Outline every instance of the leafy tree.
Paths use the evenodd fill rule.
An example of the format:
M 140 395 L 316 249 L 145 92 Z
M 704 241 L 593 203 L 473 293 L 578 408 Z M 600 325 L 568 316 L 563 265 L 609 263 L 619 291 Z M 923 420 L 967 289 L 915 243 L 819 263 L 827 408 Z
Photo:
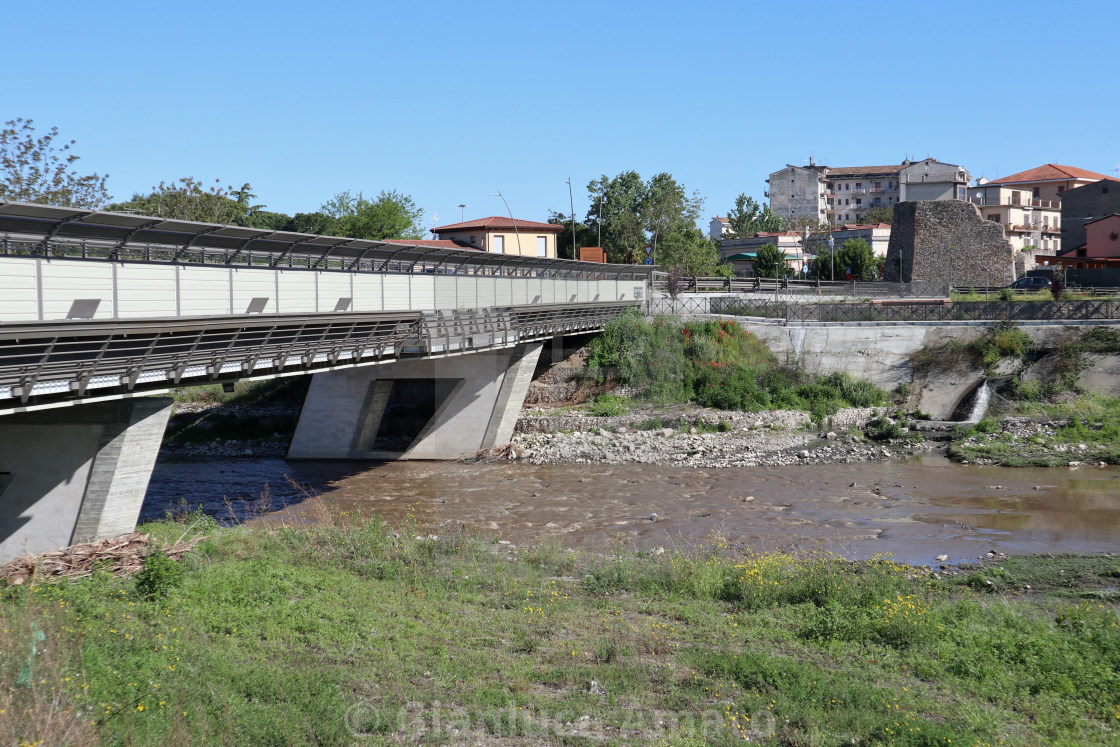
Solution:
M 858 217 L 858 224 L 871 225 L 883 223 L 888 224 L 892 224 L 894 211 L 893 207 L 883 206 L 877 206 L 870 209 Z
M 420 239 L 425 232 L 422 223 L 423 209 L 417 206 L 410 196 L 393 191 L 381 191 L 375 200 L 369 200 L 360 192 L 355 197 L 348 190 L 337 194 L 321 206 L 321 212 L 334 219 L 337 232 L 342 236 L 374 240 L 399 239 Z
M 754 264 L 755 275 L 766 278 L 775 278 L 785 275 L 785 259 L 784 254 L 775 243 L 767 243 L 757 249 Z
M 622 261 L 624 257 L 641 255 L 646 239 L 640 216 L 641 207 L 647 187 L 636 171 L 626 171 L 613 178 L 602 175 L 599 179 L 588 182 L 587 189 L 592 203 L 584 221 L 590 231 L 594 231 L 597 239 L 601 229 L 603 246 L 609 261 Z
M 687 276 L 726 276 L 731 274 L 731 268 L 721 263 L 718 244 L 705 235 L 701 230 L 694 228 L 686 231 L 677 231 L 667 234 L 663 241 L 659 241 L 657 248 L 657 261 L 659 265 L 669 268 L 671 272 Z
M 573 253 L 572 228 L 573 224 L 571 216 L 554 211 L 550 211 L 547 223 L 561 226 L 563 230 L 557 235 L 557 256 L 561 258 L 578 259 Z M 591 229 L 583 222 L 575 221 L 575 233 L 579 247 L 596 246 L 598 241 L 597 233 Z
M 749 237 L 761 232 L 775 232 L 783 230 L 783 220 L 771 211 L 769 206 L 761 206 L 754 198 L 742 193 L 736 198 L 735 205 L 728 213 L 728 218 L 731 230 L 731 238 Z
M 865 240 L 858 238 L 853 238 L 845 241 L 842 246 L 836 249 L 835 257 L 837 277 L 844 277 L 850 271 L 854 280 L 865 281 L 874 280 L 877 267 L 876 258 L 870 246 Z
M 51 127 L 44 135 L 36 136 L 33 120 L 18 118 L 5 122 L 0 132 L 0 200 L 33 202 L 72 207 L 101 208 L 112 199 L 104 186 L 109 175 L 79 174 L 74 166 L 80 157 L 70 152 L 75 140 L 56 145 L 55 141 L 59 132 L 57 127 Z
M 310 213 L 296 213 L 288 222 L 284 230 L 300 233 L 331 235 L 337 235 L 339 232 L 336 219 L 322 212 L 314 212 Z
M 676 268 L 687 274 L 702 274 L 719 272 L 718 249 L 697 230 L 696 223 L 702 212 L 704 200 L 697 192 L 690 193 L 668 173 L 660 173 L 645 182 L 636 171 L 626 171 L 611 179 L 604 175 L 587 185 L 591 206 L 584 221 L 589 235 L 597 238 L 601 228 L 603 246 L 611 262 L 644 262 L 644 245 L 655 246 L 657 264 L 668 266 L 669 261 L 680 265 Z
M 147 195 L 134 194 L 130 201 L 109 205 L 108 210 L 137 212 L 141 214 L 178 220 L 231 224 L 246 213 L 245 205 L 232 197 L 234 190 L 222 186 L 220 180 L 215 180 L 214 184 L 208 187 L 192 177 L 184 177 L 175 182 L 161 182 Z M 247 183 L 242 191 L 251 196 L 250 187 Z

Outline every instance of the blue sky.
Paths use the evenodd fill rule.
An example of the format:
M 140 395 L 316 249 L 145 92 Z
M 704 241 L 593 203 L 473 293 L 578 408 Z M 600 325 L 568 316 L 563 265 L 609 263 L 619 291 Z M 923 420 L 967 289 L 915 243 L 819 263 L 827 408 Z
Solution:
M 646 178 L 664 170 L 707 198 L 705 217 L 724 213 L 740 191 L 762 198 L 767 173 L 809 158 L 836 166 L 890 163 L 932 155 L 993 179 L 1052 161 L 1115 175 L 1120 156 L 1120 60 L 1115 52 L 1120 2 L 691 2 L 446 3 L 442 2 L 200 2 L 187 3 L 91 2 L 9 3 L 4 9 L 6 73 L 0 86 L 0 120 L 24 116 L 75 139 L 84 170 L 110 173 L 109 190 L 121 200 L 162 181 L 187 176 L 239 186 L 247 180 L 268 208 L 290 213 L 315 209 L 336 191 L 395 189 L 411 195 L 440 224 L 459 221 L 461 202 L 467 218 L 504 213 L 499 188 L 519 218 L 545 220 L 550 209 L 569 213 L 568 177 L 575 187 L 576 214 L 584 216 L 589 180 L 633 168 Z

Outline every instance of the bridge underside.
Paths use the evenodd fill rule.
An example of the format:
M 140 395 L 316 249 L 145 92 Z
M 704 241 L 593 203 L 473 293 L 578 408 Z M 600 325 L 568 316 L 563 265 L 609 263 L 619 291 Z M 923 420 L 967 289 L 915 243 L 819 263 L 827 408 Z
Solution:
M 508 349 L 454 357 L 396 362 L 369 368 L 358 368 L 315 374 L 287 456 L 300 459 L 450 459 L 509 442 L 543 344 L 536 341 Z

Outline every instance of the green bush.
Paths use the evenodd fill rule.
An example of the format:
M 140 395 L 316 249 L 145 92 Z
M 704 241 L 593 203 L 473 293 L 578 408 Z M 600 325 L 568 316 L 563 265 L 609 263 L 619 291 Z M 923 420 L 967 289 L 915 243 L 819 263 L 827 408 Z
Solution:
M 596 398 L 591 410 L 591 414 L 596 417 L 610 417 L 624 414 L 629 410 L 629 399 L 617 395 L 605 394 L 600 394 Z
M 150 600 L 158 599 L 168 596 L 183 583 L 183 568 L 158 548 L 144 558 L 140 571 L 135 575 L 135 587 L 138 594 L 143 598 Z

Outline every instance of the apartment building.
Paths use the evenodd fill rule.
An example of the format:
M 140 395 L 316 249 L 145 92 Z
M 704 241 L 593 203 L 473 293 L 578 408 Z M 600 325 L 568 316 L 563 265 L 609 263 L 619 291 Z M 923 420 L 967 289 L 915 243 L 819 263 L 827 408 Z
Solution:
M 1062 199 L 1065 192 L 1110 178 L 1102 174 L 1075 167 L 1053 164 L 1044 165 L 991 181 L 981 178 L 968 190 L 970 202 L 980 208 L 983 219 L 1002 224 L 1009 242 L 1015 250 L 1049 255 L 1059 253 L 1062 247 Z M 1029 263 L 1028 270 L 1033 268 L 1033 259 Z
M 808 166 L 787 165 L 785 169 L 771 173 L 767 182 L 771 211 L 784 218 L 806 218 L 831 225 L 856 222 L 868 210 L 878 207 L 892 208 L 897 202 L 921 200 L 965 200 L 970 175 L 963 167 L 928 158 L 920 161 L 905 160 L 898 165 L 843 167 L 832 167 L 814 164 L 811 158 Z

